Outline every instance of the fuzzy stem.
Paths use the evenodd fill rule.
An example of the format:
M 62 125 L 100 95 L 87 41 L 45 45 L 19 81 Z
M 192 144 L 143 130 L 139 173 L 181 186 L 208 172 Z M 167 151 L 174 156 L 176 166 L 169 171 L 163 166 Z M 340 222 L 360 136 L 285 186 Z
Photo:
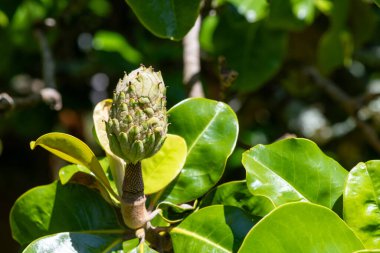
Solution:
M 141 161 L 135 164 L 131 163 L 126 164 L 124 179 L 123 184 L 123 190 L 121 202 L 121 210 L 124 221 L 127 226 L 133 229 L 137 229 L 142 227 L 146 225 L 148 214 L 145 206 L 146 198 L 144 194 L 144 187 L 142 175 Z

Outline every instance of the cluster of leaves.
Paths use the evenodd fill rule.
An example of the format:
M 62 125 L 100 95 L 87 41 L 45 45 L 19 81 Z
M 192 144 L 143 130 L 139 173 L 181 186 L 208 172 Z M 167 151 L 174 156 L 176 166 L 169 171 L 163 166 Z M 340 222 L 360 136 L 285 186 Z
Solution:
M 226 161 L 236 143 L 238 127 L 236 117 L 230 108 L 222 103 L 200 99 L 181 102 L 170 110 L 171 134 L 161 152 L 143 164 L 145 188 L 151 210 L 160 209 L 162 213 L 152 223 L 159 227 L 167 227 L 176 252 L 198 251 L 233 252 L 294 252 L 312 250 L 320 252 L 376 252 L 378 228 L 378 161 L 362 162 L 348 173 L 338 163 L 324 155 L 314 143 L 305 139 L 287 139 L 268 145 L 258 145 L 244 152 L 242 161 L 246 172 L 246 180 L 230 182 L 216 186 L 223 174 Z M 270 81 L 279 81 L 282 86 L 272 99 L 282 100 L 284 90 L 292 98 L 314 97 L 316 92 L 301 76 L 302 70 L 291 65 L 315 65 L 325 75 L 344 68 L 343 79 L 352 73 L 363 79 L 367 85 L 376 71 L 376 56 L 364 45 L 378 42 L 374 36 L 378 16 L 369 3 L 359 0 L 349 1 L 311 0 L 250 0 L 217 0 L 204 2 L 200 40 L 206 63 L 213 61 L 219 56 L 225 56 L 228 67 L 238 71 L 239 77 L 229 91 L 229 82 L 223 84 L 223 71 L 217 70 L 218 81 L 215 89 L 208 72 L 204 78 L 208 81 L 205 86 L 208 97 L 219 97 L 221 91 L 227 93 L 220 97 L 229 101 L 237 94 L 241 104 L 250 105 L 251 95 Z M 25 248 L 24 252 L 40 252 L 59 247 L 70 252 L 93 252 L 132 251 L 136 249 L 136 241 L 120 221 L 118 205 L 120 178 L 112 172 L 114 166 L 109 156 L 98 160 L 86 144 L 68 135 L 53 133 L 40 137 L 32 146 L 39 145 L 74 164 L 60 169 L 60 180 L 49 185 L 34 188 L 19 198 L 12 209 L 11 224 L 14 238 Z M 65 1 L 17 0 L 6 6 L 0 5 L 0 26 L 7 28 L 0 35 L 5 46 L 1 46 L 0 72 L 6 76 L 17 74 L 27 66 L 9 64 L 10 59 L 23 59 L 17 56 L 20 47 L 33 54 L 38 50 L 38 45 L 31 43 L 32 34 L 48 17 L 59 17 L 56 22 L 68 25 L 50 33 L 50 41 L 57 44 L 62 37 L 68 39 L 73 26 L 69 19 L 85 16 L 93 22 L 80 21 L 96 26 L 100 19 L 110 15 L 111 4 L 103 0 L 82 1 L 75 5 Z M 143 62 L 164 64 L 160 60 L 178 61 L 181 51 L 176 42 L 168 42 L 158 49 L 154 39 L 144 40 L 141 32 L 136 32 L 134 47 L 121 33 L 107 30 L 99 31 L 92 27 L 92 48 L 100 58 L 89 64 L 58 62 L 60 73 L 73 75 L 82 82 L 81 74 L 87 73 L 89 66 L 112 74 Z M 200 11 L 200 1 L 166 0 L 144 2 L 129 0 L 127 2 L 142 24 L 156 36 L 180 40 L 191 27 Z M 288 114 L 285 119 L 266 128 L 282 133 L 291 118 Z M 254 105 L 247 109 L 251 117 L 244 117 L 244 109 L 239 115 L 245 129 L 250 122 Z M 148 240 L 139 246 L 139 251 L 154 252 L 150 247 L 158 246 Z M 95 118 L 95 127 L 98 140 L 107 154 L 107 148 Z M 359 62 L 364 69 L 364 74 L 357 75 L 351 68 L 353 62 Z M 179 69 L 175 70 L 170 85 L 180 84 Z M 172 101 L 179 101 L 176 87 L 171 87 Z M 58 54 L 65 60 L 67 49 Z M 352 90 L 363 92 L 365 85 Z M 279 118 L 283 117 L 282 111 L 276 108 Z M 254 141 L 242 140 L 251 147 Z M 98 67 L 101 61 L 106 62 L 103 69 Z M 347 82 L 348 89 L 355 82 Z M 84 53 L 89 53 L 90 49 L 83 48 Z M 352 157 L 345 152 L 345 159 Z M 21 116 L 22 122 L 29 119 Z
M 257 145 L 243 154 L 242 163 L 246 170 L 246 180 L 228 182 L 215 187 L 224 173 L 226 160 L 234 148 L 237 140 L 238 124 L 236 116 L 227 104 L 205 99 L 188 99 L 169 109 L 170 133 L 162 149 L 153 157 L 143 161 L 143 174 L 145 189 L 151 211 L 158 209 L 162 212 L 152 221 L 153 225 L 164 228 L 170 235 L 174 252 L 282 252 L 353 252 L 379 248 L 378 235 L 378 206 L 380 161 L 373 161 L 359 164 L 348 173 L 339 163 L 324 154 L 312 141 L 296 138 L 284 139 L 269 145 Z M 89 148 L 81 141 L 69 135 L 60 133 L 49 133 L 31 143 L 31 149 L 38 145 L 74 164 L 63 167 L 59 172 L 60 180 L 48 185 L 31 189 L 17 200 L 11 212 L 11 225 L 14 237 L 21 245 L 26 246 L 23 252 L 27 253 L 44 251 L 57 252 L 64 249 L 68 252 L 132 252 L 156 252 L 151 246 L 161 251 L 149 238 L 138 246 L 129 229 L 122 225 L 118 207 L 120 198 L 117 179 L 111 177 L 110 166 L 111 157 L 97 159 Z M 104 133 L 104 110 L 111 101 L 107 100 L 100 103 L 94 110 L 95 131 L 101 145 L 107 146 Z

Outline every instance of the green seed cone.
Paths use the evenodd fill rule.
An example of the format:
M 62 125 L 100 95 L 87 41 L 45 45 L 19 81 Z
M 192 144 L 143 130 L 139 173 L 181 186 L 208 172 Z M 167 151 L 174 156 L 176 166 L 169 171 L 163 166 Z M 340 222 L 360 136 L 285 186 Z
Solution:
M 118 156 L 122 158 L 128 163 L 136 163 L 155 154 L 161 147 L 167 134 L 166 96 L 166 88 L 160 72 L 154 72 L 152 67 L 147 68 L 143 66 L 131 72 L 129 75 L 125 74 L 123 78 L 119 82 L 114 93 L 112 106 L 110 112 L 110 117 L 106 125 L 107 132 L 111 150 Z

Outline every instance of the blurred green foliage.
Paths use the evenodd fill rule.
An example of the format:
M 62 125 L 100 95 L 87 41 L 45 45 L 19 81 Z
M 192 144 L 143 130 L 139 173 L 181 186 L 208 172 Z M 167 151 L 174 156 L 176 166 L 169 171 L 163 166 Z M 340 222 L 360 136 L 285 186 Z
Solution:
M 269 143 L 289 133 L 312 139 L 349 171 L 357 162 L 378 158 L 379 154 L 375 151 L 350 115 L 310 79 L 305 72 L 306 67 L 317 68 L 322 75 L 332 81 L 347 94 L 364 102 L 356 113 L 361 120 L 369 124 L 378 136 L 380 131 L 380 102 L 375 94 L 380 93 L 380 28 L 378 0 L 215 0 L 199 1 L 173 1 L 174 5 L 168 7 L 168 1 L 164 0 L 145 5 L 140 1 L 106 0 L 1 0 L 0 5 L 0 92 L 6 92 L 15 97 L 24 97 L 41 85 L 43 64 L 37 32 L 42 32 L 48 41 L 54 59 L 57 88 L 62 95 L 64 108 L 56 113 L 43 104 L 0 115 L 0 138 L 3 144 L 3 151 L 0 157 L 0 192 L 6 192 L 8 202 L 1 213 L 0 227 L 6 226 L 9 207 L 18 195 L 33 186 L 49 182 L 54 174 L 48 170 L 54 162 L 44 153 L 30 158 L 28 142 L 47 132 L 60 131 L 70 133 L 96 146 L 92 137 L 90 116 L 94 105 L 99 101 L 111 96 L 111 92 L 124 71 L 129 72 L 142 64 L 151 65 L 161 71 L 168 89 L 168 108 L 187 97 L 187 89 L 182 83 L 183 60 L 181 39 L 192 26 L 199 12 L 202 19 L 200 37 L 202 69 L 201 78 L 206 97 L 227 102 L 237 113 L 240 125 L 239 146 L 229 161 L 223 180 L 241 179 L 245 176 L 240 164 L 242 151 L 259 143 Z M 12 243 L 9 235 L 1 239 L 4 245 L 10 245 L 8 252 L 12 252 Z M 233 83 L 232 73 L 239 74 Z M 23 158 L 15 161 L 14 154 Z

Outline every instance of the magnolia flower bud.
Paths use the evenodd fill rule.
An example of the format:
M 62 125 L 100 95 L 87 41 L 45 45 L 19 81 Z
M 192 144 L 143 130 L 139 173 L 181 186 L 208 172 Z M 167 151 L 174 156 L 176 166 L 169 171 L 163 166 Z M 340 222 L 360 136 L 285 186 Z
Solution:
M 113 153 L 122 158 L 128 163 L 136 163 L 155 154 L 159 150 L 163 143 L 167 132 L 166 97 L 165 98 L 166 88 L 160 72 L 154 72 L 152 67 L 147 68 L 143 66 L 131 72 L 129 75 L 125 74 L 116 87 L 113 97 L 113 101 L 108 122 L 106 122 L 107 134 L 109 139 L 110 147 Z

